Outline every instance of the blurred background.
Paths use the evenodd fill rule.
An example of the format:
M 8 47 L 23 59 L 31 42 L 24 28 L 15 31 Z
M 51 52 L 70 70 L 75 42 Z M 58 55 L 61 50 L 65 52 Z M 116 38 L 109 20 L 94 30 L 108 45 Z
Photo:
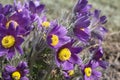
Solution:
M 110 63 L 110 67 L 105 71 L 102 72 L 104 73 L 102 78 L 100 79 L 103 80 L 120 80 L 120 0 L 88 0 L 90 4 L 92 4 L 94 9 L 100 9 L 102 12 L 102 14 L 107 16 L 108 20 L 107 25 L 106 23 L 106 27 L 109 31 L 106 36 L 106 38 L 104 42 L 103 41 L 104 53 L 105 51 L 104 59 L 108 61 Z M 41 0 L 42 3 L 46 4 L 48 14 L 47 14 L 49 19 L 53 19 L 51 20 L 58 18 L 56 17 L 60 17 L 64 15 L 64 13 L 70 14 L 72 11 L 73 7 L 75 4 L 77 0 Z M 7 4 L 9 4 L 13 2 L 13 0 L 0 0 L 0 3 Z

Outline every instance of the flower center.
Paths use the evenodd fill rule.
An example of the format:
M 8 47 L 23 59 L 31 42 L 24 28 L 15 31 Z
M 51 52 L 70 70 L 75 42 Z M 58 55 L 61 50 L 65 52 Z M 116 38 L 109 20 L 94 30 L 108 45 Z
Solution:
M 74 74 L 74 70 L 69 70 L 68 73 L 69 76 L 73 76 Z
M 53 34 L 51 40 L 52 40 L 51 44 L 52 46 L 56 46 L 59 42 L 59 40 L 58 36 Z
M 46 21 L 45 20 L 42 24 L 42 26 L 47 28 L 48 27 L 50 26 L 50 22 Z
M 13 46 L 15 43 L 15 39 L 12 35 L 8 35 L 4 37 L 3 37 L 2 41 L 0 42 L 2 42 L 2 46 L 5 48 L 9 48 Z
M 8 21 L 6 24 L 6 28 L 8 29 L 11 22 L 13 23 L 15 28 L 19 25 L 18 24 L 16 21 L 12 20 Z
M 86 67 L 84 71 L 87 77 L 90 77 L 92 73 L 92 69 L 89 67 L 87 67 L 87 69 Z
M 58 56 L 58 57 L 61 61 L 65 61 L 70 59 L 71 55 L 71 53 L 69 49 L 67 48 L 62 49 L 59 53 Z
M 16 71 L 12 73 L 12 78 L 15 80 L 20 80 L 21 75 L 20 72 Z

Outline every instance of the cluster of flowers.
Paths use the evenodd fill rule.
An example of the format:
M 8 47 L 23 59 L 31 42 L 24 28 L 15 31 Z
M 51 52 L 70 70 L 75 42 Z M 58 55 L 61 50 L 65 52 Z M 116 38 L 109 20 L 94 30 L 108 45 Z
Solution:
M 107 31 L 104 27 L 104 25 L 106 22 L 106 16 L 101 16 L 100 14 L 100 10 L 96 10 L 92 11 L 91 9 L 92 7 L 88 2 L 87 0 L 78 0 L 78 1 L 75 6 L 73 12 L 74 16 L 71 21 L 72 27 L 68 28 L 73 30 L 72 31 L 70 36 L 68 33 L 69 30 L 68 30 L 62 25 L 57 22 L 56 20 L 51 22 L 46 19 L 48 18 L 44 15 L 44 11 L 45 5 L 41 4 L 39 4 L 38 0 L 34 1 L 36 2 L 31 1 L 27 2 L 23 5 L 19 2 L 14 1 L 14 5 L 6 5 L 3 7 L 1 3 L 0 6 L 0 57 L 4 57 L 8 60 L 11 60 L 14 56 L 16 52 L 16 51 L 22 55 L 24 53 L 22 48 L 20 47 L 23 42 L 24 42 L 24 38 L 30 34 L 30 32 L 36 27 L 33 25 L 37 25 L 37 27 L 42 34 L 43 32 L 42 38 L 44 39 L 54 52 L 55 62 L 60 69 L 62 69 L 62 72 L 67 79 L 71 78 L 75 72 L 75 67 L 77 64 L 82 73 L 84 77 L 82 78 L 85 80 L 98 80 L 101 76 L 101 72 L 97 71 L 96 68 L 101 67 L 105 69 L 108 65 L 108 63 L 102 60 L 103 55 L 102 42 L 104 38 L 104 36 Z M 3 76 L 4 80 L 27 80 L 29 79 L 25 76 L 30 72 L 27 68 L 27 63 L 25 62 L 20 62 L 17 67 L 11 66 L 9 65 L 5 66 L 2 76 Z M 90 51 L 89 57 L 86 63 L 81 59 L 79 53 L 83 51 L 84 48 L 85 50 L 88 45 L 89 47 L 89 53 Z M 95 45 L 96 46 L 91 46 L 91 44 Z M 42 18 L 41 16 L 42 13 Z
M 34 3 L 33 1 L 25 2 L 25 3 L 23 6 L 21 2 L 18 2 L 14 1 L 14 5 L 8 5 L 2 6 L 4 5 L 0 4 L 0 57 L 5 57 L 8 61 L 12 59 L 18 51 L 21 55 L 24 53 L 22 47 L 21 49 L 21 45 L 24 41 L 24 38 L 29 35 L 33 28 L 34 28 L 33 25 L 35 22 L 39 21 L 38 19 L 38 15 L 39 15 L 43 12 L 45 5 L 41 4 L 39 4 L 39 2 Z M 26 62 L 21 61 L 18 65 L 19 66 L 15 67 L 10 65 L 5 66 L 2 75 L 4 80 L 29 80 L 26 76 L 29 72 Z

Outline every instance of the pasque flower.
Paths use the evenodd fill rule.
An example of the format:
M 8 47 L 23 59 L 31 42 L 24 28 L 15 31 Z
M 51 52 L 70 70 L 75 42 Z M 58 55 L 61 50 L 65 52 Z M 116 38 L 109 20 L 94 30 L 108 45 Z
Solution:
M 91 60 L 91 61 L 98 62 L 99 66 L 100 66 L 105 69 L 108 67 L 108 62 L 102 60 L 103 55 L 103 53 L 104 55 L 103 50 L 101 46 L 96 46 L 95 48 L 91 48 L 90 50 L 93 55 L 92 59 Z
M 79 64 L 79 66 L 82 62 L 81 59 L 77 54 L 82 51 L 82 48 L 80 47 L 73 47 L 74 41 L 71 41 L 66 44 L 60 47 L 55 54 L 55 57 L 57 66 L 62 68 L 62 70 L 68 70 L 75 69 L 73 68 L 75 64 Z
M 104 25 L 107 21 L 106 16 L 101 16 L 100 12 L 101 14 L 101 11 L 99 10 L 94 10 L 94 12 L 92 16 L 93 16 L 91 21 L 91 25 L 92 31 L 91 30 L 92 36 L 92 37 L 96 38 L 100 40 L 103 40 L 105 35 L 108 31 L 104 26 L 103 23 Z
M 28 10 L 24 9 L 22 11 L 18 12 L 17 12 L 8 18 L 8 21 L 6 23 L 6 27 L 8 27 L 11 21 L 12 22 L 15 24 L 15 27 L 18 27 L 19 30 L 18 31 L 19 35 L 27 35 L 30 31 L 32 29 L 31 22 L 32 24 L 31 18 L 29 14 Z
M 88 4 L 88 0 L 78 0 L 78 1 L 74 8 L 74 13 L 78 15 L 83 15 L 87 13 L 88 13 L 92 6 Z
M 99 67 L 99 64 L 96 62 L 92 62 L 91 60 L 88 64 L 84 65 L 81 67 L 82 71 L 84 77 L 83 80 L 97 80 L 102 76 L 101 72 L 100 72 L 95 69 Z
M 30 31 L 32 28 L 30 24 L 32 23 L 31 20 L 30 16 L 28 16 L 30 15 L 26 13 L 28 13 L 27 10 L 24 10 L 20 12 L 16 12 L 10 16 L 7 16 L 7 17 L 2 14 L 0 14 L 0 24 L 5 27 L 8 28 L 11 22 L 14 23 L 14 28 L 18 27 L 18 34 L 21 35 L 27 35 Z
M 0 2 L 0 14 L 4 14 L 5 16 L 9 15 L 12 11 L 13 10 L 13 6 L 11 5 L 7 5 L 3 6 Z
M 38 19 L 38 26 L 40 29 L 43 28 L 49 28 L 51 26 L 51 22 L 48 21 L 46 16 L 44 16 Z
M 37 1 L 32 2 L 34 1 L 29 1 L 29 8 L 32 13 L 37 13 L 38 14 L 42 12 L 44 10 L 45 6 L 44 4 L 39 4 L 40 2 L 36 0 Z
M 89 40 L 90 36 L 90 31 L 88 27 L 89 27 L 90 23 L 90 21 L 88 16 L 82 16 L 77 19 L 79 20 L 76 20 L 73 31 L 74 31 L 75 36 L 80 40 L 85 42 Z
M 18 26 L 16 29 L 14 28 L 15 24 L 11 22 L 7 30 L 6 27 L 2 26 L 0 26 L 0 56 L 6 55 L 7 60 L 8 59 L 12 59 L 12 58 L 15 54 L 15 49 L 21 54 L 23 54 L 23 51 L 21 47 L 20 46 L 24 40 L 21 36 L 18 35 Z
M 29 72 L 28 68 L 27 70 L 28 66 L 26 62 L 20 62 L 17 67 L 9 65 L 8 65 L 4 67 L 4 72 L 3 70 L 2 76 L 4 80 L 29 80 L 27 77 L 27 75 Z
M 58 23 L 54 23 L 50 25 L 52 26 L 51 27 L 52 29 L 48 32 L 47 37 L 47 43 L 53 48 L 58 48 L 67 42 L 70 41 L 70 37 L 67 36 L 67 29 L 61 25 L 57 24 Z

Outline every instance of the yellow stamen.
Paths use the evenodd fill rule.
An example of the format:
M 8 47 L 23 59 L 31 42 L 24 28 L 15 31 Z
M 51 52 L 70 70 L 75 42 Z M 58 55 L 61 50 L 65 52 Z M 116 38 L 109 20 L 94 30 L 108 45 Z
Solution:
M 15 43 L 15 39 L 12 35 L 8 35 L 4 37 L 3 36 L 2 42 L 1 40 L 2 45 L 4 48 L 8 48 L 12 47 Z
M 15 80 L 20 80 L 21 75 L 20 72 L 16 71 L 12 73 L 12 78 Z
M 90 77 L 92 73 L 92 69 L 89 67 L 87 67 L 87 69 L 86 67 L 84 71 L 87 77 Z
M 50 22 L 46 21 L 45 20 L 42 24 L 42 26 L 47 28 L 50 27 Z
M 52 40 L 51 44 L 52 46 L 56 46 L 59 42 L 59 40 L 58 36 L 53 34 L 51 40 Z
M 74 70 L 70 70 L 69 72 L 68 70 L 68 75 L 71 76 L 75 75 L 74 74 Z
M 65 61 L 70 59 L 71 55 L 71 53 L 69 49 L 68 48 L 64 48 L 58 53 L 58 57 L 61 61 Z
M 13 23 L 15 28 L 19 25 L 18 24 L 16 21 L 12 20 L 8 21 L 6 24 L 6 28 L 8 29 L 11 22 Z

